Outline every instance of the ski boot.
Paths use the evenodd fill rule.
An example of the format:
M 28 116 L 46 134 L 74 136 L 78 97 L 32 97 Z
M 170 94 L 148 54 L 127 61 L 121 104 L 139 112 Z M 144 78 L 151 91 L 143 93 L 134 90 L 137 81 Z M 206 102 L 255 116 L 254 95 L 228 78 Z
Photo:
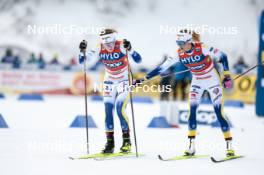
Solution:
M 105 145 L 105 147 L 102 151 L 103 154 L 110 154 L 114 153 L 115 144 L 114 139 L 113 133 L 107 133 L 107 141 Z
M 123 135 L 123 143 L 120 149 L 120 152 L 123 153 L 127 153 L 131 152 L 131 144 L 129 132 L 124 132 Z
M 235 151 L 233 150 L 232 143 L 232 139 L 228 140 L 226 140 L 226 147 L 227 145 L 226 150 L 226 157 L 236 156 L 235 155 Z
M 189 148 L 185 151 L 184 152 L 184 156 L 194 156 L 195 154 L 195 144 L 194 139 L 196 138 L 191 137 L 193 138 L 189 138 Z

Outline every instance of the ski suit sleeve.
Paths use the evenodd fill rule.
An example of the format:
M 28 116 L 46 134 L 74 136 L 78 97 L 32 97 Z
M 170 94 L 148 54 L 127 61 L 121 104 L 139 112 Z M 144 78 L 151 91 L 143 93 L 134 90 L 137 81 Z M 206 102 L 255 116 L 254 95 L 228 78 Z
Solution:
M 229 74 L 230 74 L 229 72 L 229 68 L 227 55 L 223 52 L 219 50 L 216 48 L 203 46 L 203 48 L 202 48 L 205 55 L 209 55 L 213 60 L 222 64 L 224 72 L 224 75 Z
M 159 75 L 165 71 L 173 65 L 179 62 L 179 58 L 177 54 L 175 57 L 168 57 L 168 59 L 164 61 L 161 65 L 158 66 L 147 74 L 145 78 L 146 79 L 150 79 L 158 75 Z

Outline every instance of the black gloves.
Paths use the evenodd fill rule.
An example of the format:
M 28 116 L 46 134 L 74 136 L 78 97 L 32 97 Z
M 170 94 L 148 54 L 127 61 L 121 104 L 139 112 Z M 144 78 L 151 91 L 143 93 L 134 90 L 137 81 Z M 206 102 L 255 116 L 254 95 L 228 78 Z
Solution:
M 88 41 L 84 40 L 79 44 L 79 49 L 82 51 L 86 49 L 87 47 L 87 42 Z
M 123 41 L 123 47 L 129 51 L 130 51 L 132 47 L 130 41 L 129 41 L 125 39 Z

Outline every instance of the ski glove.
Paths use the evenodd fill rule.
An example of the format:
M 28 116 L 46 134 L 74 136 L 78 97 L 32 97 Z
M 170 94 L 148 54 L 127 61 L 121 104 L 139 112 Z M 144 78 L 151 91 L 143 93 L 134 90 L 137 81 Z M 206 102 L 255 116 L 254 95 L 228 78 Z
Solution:
M 130 41 L 129 41 L 125 39 L 123 41 L 123 47 L 129 51 L 130 51 L 132 47 Z
M 81 52 L 87 48 L 87 42 L 88 41 L 84 40 L 79 44 L 79 50 L 80 48 Z
M 87 41 L 83 40 L 79 45 L 79 48 L 81 53 L 79 55 L 79 63 L 82 64 L 86 58 L 85 56 L 85 52 L 84 52 L 87 47 Z
M 231 89 L 232 87 L 232 80 L 230 76 L 231 75 L 225 75 L 223 80 L 222 83 L 224 88 L 227 89 Z

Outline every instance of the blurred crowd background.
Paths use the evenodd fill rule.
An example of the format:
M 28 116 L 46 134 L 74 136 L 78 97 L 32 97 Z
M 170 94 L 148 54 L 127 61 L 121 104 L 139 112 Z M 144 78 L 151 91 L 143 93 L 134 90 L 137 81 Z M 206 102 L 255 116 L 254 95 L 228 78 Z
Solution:
M 164 34 L 160 33 L 161 26 L 171 26 L 175 27 L 182 26 L 189 24 L 196 26 L 206 25 L 214 27 L 236 27 L 238 33 L 234 35 L 222 35 L 201 33 L 202 41 L 211 46 L 217 47 L 227 53 L 229 59 L 231 72 L 234 74 L 240 74 L 257 63 L 259 22 L 259 15 L 264 6 L 264 1 L 260 0 L 229 0 L 215 1 L 209 4 L 207 0 L 177 0 L 173 1 L 151 0 L 142 1 L 138 0 L 47 0 L 1 0 L 0 3 L 0 81 L 0 86 L 9 91 L 15 87 L 14 81 L 20 81 L 16 79 L 10 83 L 7 79 L 14 77 L 9 72 L 17 72 L 22 75 L 29 71 L 39 73 L 53 74 L 68 75 L 70 72 L 76 74 L 82 71 L 82 66 L 78 64 L 78 44 L 83 39 L 88 39 L 88 48 L 93 48 L 98 42 L 98 36 L 95 30 L 100 27 L 113 27 L 117 29 L 121 38 L 126 38 L 130 40 L 133 48 L 139 52 L 143 58 L 142 64 L 138 66 L 132 65 L 134 73 L 145 73 L 166 59 L 176 53 L 175 32 Z M 162 79 L 157 83 L 162 84 L 171 84 L 173 92 L 169 94 L 165 92 L 160 95 L 160 100 L 165 100 L 169 98 L 186 100 L 187 96 L 186 93 L 192 76 L 187 72 L 176 76 L 172 75 Z M 85 33 L 78 31 L 68 34 L 55 33 L 49 34 L 28 34 L 28 25 L 45 26 L 53 26 L 58 24 L 64 26 L 71 26 L 90 27 L 90 33 Z M 93 79 L 94 74 L 102 74 L 104 68 L 97 59 L 89 63 L 89 68 L 90 78 Z M 34 92 L 39 87 L 31 87 L 23 88 L 23 84 L 28 76 L 19 83 L 20 91 Z M 182 65 L 176 65 L 170 69 L 165 74 L 186 69 Z M 62 79 L 66 82 L 65 78 L 57 79 L 58 83 Z M 48 86 L 47 90 L 55 84 Z M 250 74 L 255 75 L 255 70 Z M 75 83 L 75 79 L 71 83 Z M 36 81 L 31 79 L 28 81 Z

